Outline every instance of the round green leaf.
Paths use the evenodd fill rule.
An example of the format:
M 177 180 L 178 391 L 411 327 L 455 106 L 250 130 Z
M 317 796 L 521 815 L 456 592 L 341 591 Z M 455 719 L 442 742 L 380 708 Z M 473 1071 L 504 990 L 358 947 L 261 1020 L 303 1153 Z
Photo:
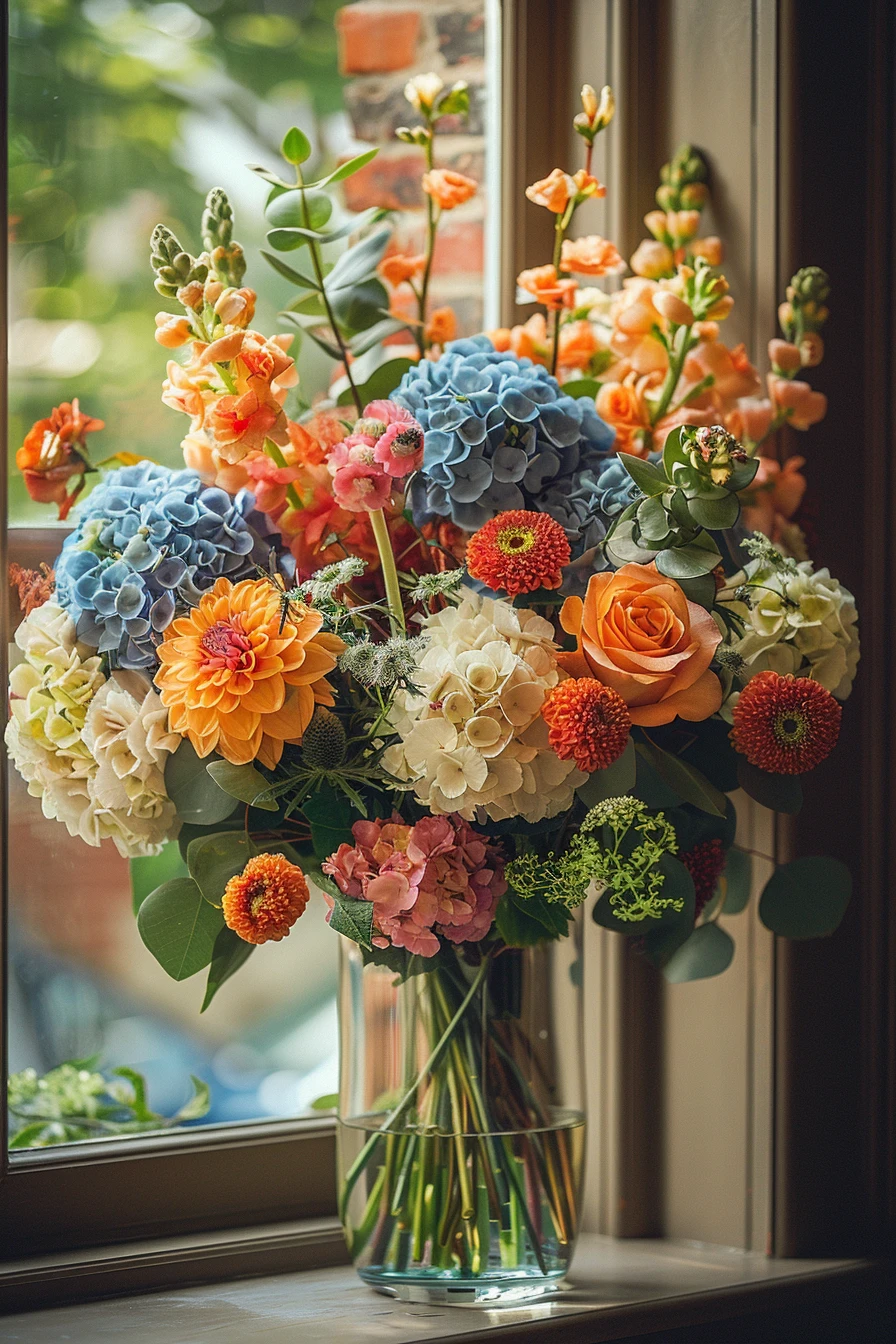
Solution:
M 634 743 L 630 737 L 623 752 L 617 760 L 604 769 L 595 771 L 577 790 L 577 797 L 589 808 L 611 797 L 620 797 L 628 794 L 635 785 L 636 773 L 636 759 Z
M 671 956 L 663 969 L 664 977 L 671 983 L 680 983 L 715 976 L 725 971 L 732 961 L 734 953 L 734 944 L 729 934 L 715 923 L 709 923 L 697 927 L 686 941 Z
M 708 573 L 717 565 L 721 557 L 717 549 L 710 550 L 695 543 L 688 544 L 660 551 L 656 558 L 657 570 L 666 577 L 673 579 L 686 579 L 695 578 Z
M 287 132 L 282 142 L 281 151 L 285 160 L 294 165 L 298 165 L 304 162 L 311 156 L 311 145 L 306 135 L 297 127 L 292 127 Z
M 773 774 L 762 770 L 742 758 L 738 762 L 737 772 L 739 785 L 751 798 L 774 811 L 792 815 L 798 813 L 802 807 L 803 797 L 802 788 L 799 778 L 792 775 Z
M 137 918 L 137 926 L 144 943 L 166 972 L 177 981 L 185 980 L 211 963 L 215 940 L 224 924 L 222 912 L 205 900 L 198 885 L 188 877 L 165 882 L 142 902 Z
M 752 875 L 752 856 L 737 849 L 730 849 L 727 855 L 725 868 L 721 879 L 724 890 L 722 909 L 726 916 L 742 912 L 748 904 L 751 891 Z
M 276 811 L 278 805 L 275 800 L 267 796 L 271 786 L 269 782 L 256 767 L 250 764 L 236 765 L 224 760 L 214 760 L 206 766 L 207 772 L 221 789 L 231 797 L 243 802 L 267 811 Z
M 220 788 L 207 770 L 207 766 L 221 759 L 214 755 L 200 759 L 189 741 L 184 739 L 177 751 L 170 756 L 165 769 L 165 782 L 168 795 L 173 802 L 181 822 L 202 825 L 214 825 L 230 816 L 239 804 L 237 800 Z
M 720 498 L 695 497 L 689 501 L 689 511 L 692 518 L 699 526 L 714 530 L 725 530 L 735 525 L 740 513 L 740 504 L 735 494 L 727 494 Z
M 290 228 L 302 228 L 320 230 L 328 223 L 332 212 L 332 203 L 325 191 L 310 189 L 306 190 L 294 189 L 283 192 L 268 202 L 265 212 L 267 219 L 274 230 Z
M 370 377 L 358 390 L 363 402 L 380 399 L 387 399 L 397 387 L 405 373 L 412 365 L 412 361 L 406 358 L 396 358 L 379 365 Z M 348 404 L 352 401 L 351 391 L 347 389 L 338 396 L 338 405 Z
M 767 883 L 760 899 L 759 913 L 762 923 L 775 934 L 793 939 L 804 939 L 830 935 L 839 925 L 849 904 L 852 888 L 852 879 L 848 867 L 838 860 L 822 856 L 799 858 L 778 868 Z
M 250 857 L 256 852 L 255 847 L 250 845 L 244 831 L 224 831 L 194 839 L 187 848 L 187 864 L 191 878 L 199 887 L 205 899 L 213 905 L 220 906 L 224 889 L 229 879 L 242 871 Z

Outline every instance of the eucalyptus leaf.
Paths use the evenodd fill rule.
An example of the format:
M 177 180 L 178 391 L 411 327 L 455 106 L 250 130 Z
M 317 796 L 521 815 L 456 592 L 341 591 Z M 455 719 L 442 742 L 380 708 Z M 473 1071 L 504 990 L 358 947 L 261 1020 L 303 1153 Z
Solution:
M 727 852 L 725 868 L 721 879 L 724 889 L 724 898 L 722 904 L 722 911 L 726 916 L 740 913 L 747 907 L 752 887 L 752 856 L 736 848 L 732 848 Z
M 760 459 L 755 457 L 735 466 L 727 483 L 728 490 L 739 491 L 746 489 L 751 485 L 759 467 Z
M 362 402 L 366 403 L 373 400 L 386 399 L 395 391 L 403 376 L 414 365 L 412 360 L 405 358 L 396 358 L 379 365 L 367 381 L 358 388 Z M 339 394 L 338 405 L 349 405 L 353 400 L 350 389 Z
M 563 394 L 575 398 L 587 397 L 592 400 L 596 398 L 602 385 L 596 378 L 581 378 L 567 381 L 563 385 Z
M 852 879 L 849 869 L 839 860 L 822 856 L 798 858 L 778 868 L 766 884 L 759 902 L 759 915 L 763 924 L 775 934 L 792 939 L 807 939 L 831 935 L 840 924 L 848 906 L 852 890 Z
M 340 165 L 324 178 L 314 183 L 308 184 L 318 188 L 323 188 L 342 181 L 358 172 L 376 157 L 379 152 L 379 148 L 374 148 L 356 155 Z
M 243 871 L 248 861 L 257 851 L 255 846 L 250 843 L 244 831 L 223 831 L 200 837 L 191 842 L 187 851 L 187 864 L 190 876 L 199 887 L 204 898 L 214 906 L 220 907 L 225 887 L 230 878 Z
M 660 499 L 655 497 L 648 497 L 642 500 L 637 513 L 637 525 L 642 540 L 652 546 L 664 545 L 669 537 L 670 529 L 670 522 L 666 511 Z
M 293 184 L 286 182 L 276 174 L 260 165 L 250 163 L 246 165 L 248 169 L 268 183 L 285 190 L 291 190 Z
M 737 771 L 739 785 L 753 800 L 774 811 L 790 815 L 798 813 L 802 807 L 803 797 L 802 786 L 798 777 L 792 775 L 774 774 L 762 770 L 740 757 Z
M 735 951 L 734 943 L 729 934 L 715 922 L 697 926 L 687 939 L 670 957 L 663 968 L 664 977 L 671 983 L 681 983 L 715 976 L 724 972 L 731 963 Z
M 285 278 L 298 287 L 314 290 L 320 292 L 321 288 L 316 279 L 296 270 L 272 254 L 262 250 L 261 254 L 267 262 Z
M 306 161 L 311 155 L 311 145 L 306 135 L 297 127 L 293 126 L 286 133 L 281 144 L 281 152 L 285 160 L 294 165 L 298 165 Z
M 354 336 L 348 343 L 353 355 L 360 356 L 373 348 L 387 337 L 407 328 L 407 323 L 400 319 L 386 318 Z
M 221 788 L 208 772 L 207 766 L 220 760 L 215 754 L 200 759 L 188 739 L 184 739 L 176 751 L 168 757 L 164 774 L 167 793 L 173 803 L 182 822 L 203 825 L 213 825 L 228 818 L 238 806 L 238 802 Z
M 266 811 L 277 811 L 278 803 L 269 796 L 272 785 L 256 767 L 250 764 L 236 765 L 224 760 L 216 760 L 206 766 L 207 772 L 224 792 L 242 802 Z
M 188 978 L 211 963 L 215 940 L 224 924 L 222 912 L 205 900 L 198 885 L 187 877 L 166 882 L 149 895 L 142 904 L 137 916 L 137 927 L 144 944 L 171 978 L 180 981 Z
M 159 854 L 129 859 L 129 867 L 132 896 L 132 908 L 135 916 L 145 898 L 157 887 L 168 880 L 188 876 L 188 871 L 176 842 L 167 842 Z
M 332 213 L 332 201 L 326 193 L 319 190 L 297 188 L 283 192 L 268 202 L 264 213 L 267 220 L 273 230 L 298 229 L 311 230 L 318 233 L 327 225 Z
M 663 471 L 658 465 L 636 457 L 629 453 L 620 453 L 619 460 L 635 483 L 645 496 L 656 496 L 660 495 L 669 488 L 669 483 Z
M 698 770 L 676 755 L 658 748 L 651 741 L 643 740 L 637 744 L 637 751 L 645 758 L 667 786 L 675 792 L 682 801 L 689 803 L 703 811 L 722 818 L 726 817 L 727 801 L 724 795 Z
M 634 742 L 630 737 L 623 752 L 618 759 L 605 769 L 595 771 L 576 791 L 580 801 L 590 808 L 600 802 L 612 797 L 620 797 L 627 794 L 634 788 L 636 779 L 636 758 Z
M 699 577 L 712 571 L 722 558 L 716 547 L 713 552 L 695 542 L 662 550 L 656 557 L 657 570 L 666 577 L 677 580 Z
M 495 914 L 495 928 L 507 946 L 520 948 L 535 945 L 565 935 L 568 926 L 569 912 L 560 904 L 551 905 L 539 896 L 523 899 L 514 892 L 508 889 L 500 899 Z
M 333 314 L 343 335 L 353 335 L 364 331 L 381 322 L 384 312 L 388 313 L 389 298 L 383 283 L 373 274 L 367 280 L 338 290 L 329 296 Z
M 607 554 L 611 560 L 619 565 L 630 563 L 648 563 L 654 559 L 655 551 L 641 546 L 635 538 L 634 525 L 632 521 L 621 521 L 605 544 Z
M 673 472 L 676 465 L 689 465 L 689 460 L 682 446 L 684 440 L 685 426 L 677 426 L 667 435 L 663 450 L 663 464 L 666 476 L 671 481 L 673 477 Z
M 206 1011 L 218 990 L 245 962 L 254 950 L 254 945 L 243 940 L 232 930 L 226 926 L 219 931 L 215 940 L 212 959 L 209 970 L 205 993 L 200 1012 Z
M 678 583 L 688 600 L 700 605 L 707 611 L 711 611 L 714 607 L 717 590 L 714 576 L 710 573 L 689 579 L 679 579 Z
M 340 897 L 335 899 L 330 918 L 330 927 L 365 948 L 370 948 L 374 908 L 372 902 L 361 899 L 349 898 L 340 893 Z
M 357 284 L 373 273 L 383 256 L 391 236 L 391 229 L 384 229 L 365 238 L 342 253 L 326 280 L 326 288 L 329 293 Z
M 689 509 L 692 518 L 699 526 L 718 531 L 725 530 L 734 526 L 740 514 L 740 504 L 735 493 L 726 493 L 722 498 L 708 498 L 699 496 L 690 500 Z

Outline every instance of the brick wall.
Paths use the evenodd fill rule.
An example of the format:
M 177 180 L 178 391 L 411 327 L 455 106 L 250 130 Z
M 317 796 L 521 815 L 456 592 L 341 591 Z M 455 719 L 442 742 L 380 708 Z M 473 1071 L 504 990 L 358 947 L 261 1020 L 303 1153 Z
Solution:
M 448 85 L 461 78 L 470 84 L 470 118 L 452 125 L 447 118 L 440 122 L 436 143 L 437 165 L 455 169 L 485 184 L 485 0 L 357 0 L 339 10 L 336 20 L 342 74 L 346 75 L 345 104 L 356 139 L 382 147 L 375 161 L 345 183 L 345 204 L 356 213 L 376 204 L 396 211 L 394 250 L 415 253 L 423 250 L 424 218 L 420 178 L 424 170 L 422 152 L 394 139 L 395 128 L 420 121 L 402 95 L 409 76 L 432 70 L 438 72 Z M 485 201 L 484 188 L 469 202 L 442 217 L 435 255 L 431 291 L 433 307 L 448 303 L 455 309 L 461 335 L 482 330 Z

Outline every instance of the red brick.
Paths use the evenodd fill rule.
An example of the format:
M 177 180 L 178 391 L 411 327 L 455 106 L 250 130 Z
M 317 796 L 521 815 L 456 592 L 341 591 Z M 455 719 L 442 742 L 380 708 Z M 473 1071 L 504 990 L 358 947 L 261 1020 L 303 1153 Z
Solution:
M 420 13 L 417 7 L 395 8 L 360 0 L 355 4 L 346 6 L 338 11 L 335 20 L 338 38 L 340 68 L 343 74 L 363 74 L 391 72 L 408 68 L 414 63 L 420 28 Z
M 433 274 L 438 275 L 450 275 L 482 272 L 484 268 L 484 225 L 482 219 L 454 221 L 443 217 L 438 231 L 433 262 Z
M 419 209 L 424 200 L 420 181 L 425 170 L 425 160 L 422 151 L 400 147 L 398 153 L 390 154 L 382 152 L 366 166 L 344 181 L 344 201 L 348 209 L 357 212 L 373 206 L 395 210 Z

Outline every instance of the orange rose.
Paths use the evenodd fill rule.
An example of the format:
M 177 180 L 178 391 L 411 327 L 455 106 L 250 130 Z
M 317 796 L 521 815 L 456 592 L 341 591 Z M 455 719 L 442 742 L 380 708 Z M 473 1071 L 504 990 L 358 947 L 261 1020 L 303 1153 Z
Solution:
M 584 598 L 568 597 L 561 611 L 562 628 L 577 638 L 577 652 L 558 655 L 558 661 L 572 677 L 592 676 L 617 691 L 627 703 L 633 724 L 650 726 L 668 723 L 677 717 L 693 721 L 704 720 L 721 708 L 722 684 L 708 666 L 723 635 L 707 610 L 688 600 L 677 583 L 660 575 L 654 565 L 627 564 L 617 571 L 592 575 Z
M 444 346 L 448 342 L 454 340 L 457 335 L 457 319 L 453 309 L 449 305 L 432 310 L 426 326 L 425 335 L 428 344 Z
M 565 368 L 580 370 L 588 368 L 592 359 L 599 349 L 599 345 L 593 325 L 585 319 L 565 324 L 561 327 L 559 345 L 559 364 Z
M 422 177 L 422 186 L 425 193 L 430 196 L 442 210 L 449 210 L 468 201 L 476 193 L 478 186 L 476 181 L 458 172 L 447 169 L 432 169 Z
M 556 269 L 551 263 L 522 271 L 517 278 L 517 285 L 551 310 L 574 307 L 576 283 L 573 279 L 558 276 Z
M 565 240 L 562 245 L 561 264 L 563 270 L 583 275 L 600 276 L 624 269 L 625 263 L 612 242 L 597 235 L 591 235 L 574 240 Z
M 380 263 L 378 269 L 381 276 L 393 287 L 409 282 L 421 275 L 424 269 L 426 259 L 424 254 L 412 255 L 398 253 L 384 258 Z
M 650 449 L 650 423 L 649 412 L 644 399 L 645 393 L 652 384 L 649 377 L 639 379 L 631 372 L 622 382 L 605 382 L 601 387 L 596 400 L 597 414 L 617 431 L 614 447 L 617 452 L 626 452 L 638 457 L 646 457 Z

